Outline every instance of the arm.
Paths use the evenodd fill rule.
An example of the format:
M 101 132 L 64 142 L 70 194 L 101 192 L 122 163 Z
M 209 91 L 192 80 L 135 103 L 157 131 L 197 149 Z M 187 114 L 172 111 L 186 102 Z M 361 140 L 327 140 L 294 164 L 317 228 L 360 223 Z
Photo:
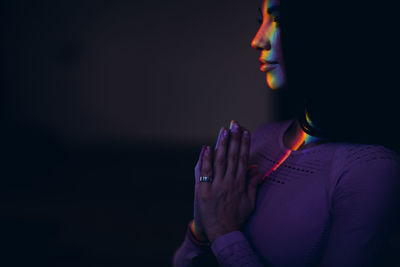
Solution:
M 205 267 L 224 266 L 229 266 L 233 267 L 238 266 L 265 267 L 253 250 L 242 232 L 238 231 L 234 231 L 218 237 L 211 245 L 200 245 L 197 241 L 193 240 L 192 232 L 190 232 L 190 223 L 189 223 L 184 241 L 180 247 L 175 252 L 173 259 L 173 267 L 188 267 L 201 266 Z
M 400 165 L 398 160 L 392 156 L 386 157 L 377 157 L 367 160 L 357 161 L 350 167 L 346 168 L 338 179 L 332 195 L 331 211 L 332 219 L 331 229 L 328 238 L 320 263 L 319 267 L 330 267 L 339 266 L 343 267 L 380 266 L 380 257 L 384 251 L 382 249 L 389 239 L 396 225 L 395 214 L 399 211 L 400 179 Z
M 218 237 L 211 245 L 212 252 L 213 252 L 220 266 L 227 266 L 236 267 L 242 266 L 257 267 L 261 267 L 265 266 L 261 261 L 254 251 L 245 237 L 242 232 L 238 231 L 234 231 Z

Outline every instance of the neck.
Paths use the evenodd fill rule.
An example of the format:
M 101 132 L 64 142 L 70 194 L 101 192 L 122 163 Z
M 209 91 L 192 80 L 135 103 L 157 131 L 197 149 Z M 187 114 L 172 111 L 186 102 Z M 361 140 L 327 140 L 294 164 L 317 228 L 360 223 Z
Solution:
M 296 120 L 289 128 L 284 135 L 284 140 L 285 146 L 289 148 L 294 151 L 305 148 L 305 147 L 310 145 L 312 143 L 316 143 L 314 142 L 318 141 L 322 139 L 309 135 L 303 131 L 300 125 L 298 120 Z

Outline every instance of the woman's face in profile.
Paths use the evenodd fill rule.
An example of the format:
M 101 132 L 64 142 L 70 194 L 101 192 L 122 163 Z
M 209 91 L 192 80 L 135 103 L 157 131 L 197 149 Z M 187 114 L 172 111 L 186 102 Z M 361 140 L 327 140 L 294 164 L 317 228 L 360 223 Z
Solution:
M 279 0 L 263 0 L 261 8 L 262 17 L 263 17 L 261 25 L 251 44 L 253 48 L 261 51 L 260 62 L 262 63 L 260 70 L 266 73 L 266 80 L 269 87 L 274 90 L 283 87 L 286 81 L 281 45 L 279 22 Z

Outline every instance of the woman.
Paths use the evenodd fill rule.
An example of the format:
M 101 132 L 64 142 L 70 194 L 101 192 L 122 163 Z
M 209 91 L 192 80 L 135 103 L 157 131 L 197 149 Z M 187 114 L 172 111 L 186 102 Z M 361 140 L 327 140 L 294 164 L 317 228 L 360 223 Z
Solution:
M 184 242 L 175 253 L 173 261 L 174 266 L 210 266 L 213 259 L 221 266 L 382 266 L 387 265 L 389 241 L 398 222 L 396 214 L 400 207 L 400 160 L 388 129 L 392 129 L 390 107 L 381 105 L 378 100 L 391 101 L 386 95 L 380 98 L 373 93 L 393 84 L 390 71 L 376 70 L 368 77 L 371 66 L 365 58 L 367 48 L 357 46 L 365 42 L 358 33 L 367 31 L 357 27 L 369 11 L 379 8 L 360 1 L 352 1 L 352 5 L 339 6 L 321 1 L 294 1 L 264 0 L 261 10 L 263 17 L 262 23 L 252 43 L 253 47 L 261 51 L 261 71 L 265 72 L 267 84 L 272 90 L 281 91 L 291 96 L 291 102 L 296 112 L 295 119 L 261 125 L 252 134 L 233 120 L 230 129 L 221 128 L 215 150 L 203 146 L 195 170 L 195 187 L 194 218 L 189 224 Z M 373 130 L 377 118 L 383 123 L 378 130 Z M 381 107 L 371 111 L 371 102 Z M 375 44 L 374 49 L 388 47 Z M 334 41 L 343 37 L 340 43 Z M 314 15 L 313 10 L 320 11 Z

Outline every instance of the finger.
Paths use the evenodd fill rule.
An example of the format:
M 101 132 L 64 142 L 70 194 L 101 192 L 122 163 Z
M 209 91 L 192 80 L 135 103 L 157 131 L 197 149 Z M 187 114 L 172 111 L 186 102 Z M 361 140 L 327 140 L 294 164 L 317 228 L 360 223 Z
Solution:
M 238 162 L 236 177 L 238 178 L 236 178 L 239 183 L 239 188 L 245 190 L 247 181 L 246 180 L 246 171 L 247 173 L 249 155 L 250 141 L 249 131 L 245 130 L 242 135 L 241 143 L 240 148 L 240 154 Z
M 264 174 L 259 171 L 258 168 L 255 168 L 251 170 L 247 185 L 247 192 L 249 199 L 250 199 L 254 209 L 255 206 L 255 202 L 258 188 L 260 184 L 260 180 L 261 182 L 264 175 Z
M 239 155 L 239 152 L 241 140 L 241 132 L 238 123 L 235 121 L 233 121 L 231 129 L 231 133 L 229 143 L 227 155 L 227 166 L 225 174 L 225 178 L 226 177 L 230 176 L 235 177 Z
M 204 155 L 205 147 L 207 146 L 203 145 L 201 150 L 200 153 L 199 158 L 195 167 L 195 183 L 197 184 L 199 182 L 200 172 L 201 162 Z
M 229 134 L 228 130 L 224 127 L 222 127 L 220 132 L 215 153 L 213 174 L 216 182 L 221 182 L 225 173 L 226 165 L 226 155 L 228 139 L 228 134 Z
M 221 141 L 222 133 L 222 132 L 225 127 L 221 127 L 220 132 L 219 130 L 217 141 L 215 147 L 214 151 L 215 150 L 216 151 Z
M 247 130 L 236 121 L 235 120 L 231 120 L 230 125 L 229 129 L 230 128 L 231 129 L 234 123 L 238 123 L 236 124 L 238 125 L 240 130 L 242 131 Z
M 213 178 L 212 161 L 212 156 L 211 147 L 207 146 L 204 152 L 204 155 L 202 160 L 200 172 L 200 176 L 205 176 L 212 179 Z M 205 184 L 211 185 L 211 182 L 200 182 L 200 188 L 204 186 L 202 185 Z

